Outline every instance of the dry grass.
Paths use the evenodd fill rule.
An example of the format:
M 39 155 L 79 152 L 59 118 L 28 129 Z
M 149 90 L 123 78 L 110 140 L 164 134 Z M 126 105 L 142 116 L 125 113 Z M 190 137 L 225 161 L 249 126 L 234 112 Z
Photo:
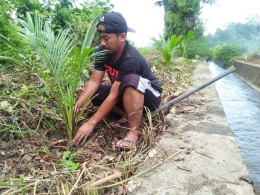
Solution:
M 256 65 L 260 65 L 260 54 L 254 53 L 252 54 L 251 54 L 248 56 L 241 57 L 237 60 L 240 60 L 252 63 Z

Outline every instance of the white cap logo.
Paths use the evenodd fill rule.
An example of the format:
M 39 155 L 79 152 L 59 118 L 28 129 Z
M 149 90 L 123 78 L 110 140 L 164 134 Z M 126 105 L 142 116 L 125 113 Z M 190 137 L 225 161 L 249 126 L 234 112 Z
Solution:
M 100 21 L 104 21 L 104 17 L 103 15 L 100 19 Z

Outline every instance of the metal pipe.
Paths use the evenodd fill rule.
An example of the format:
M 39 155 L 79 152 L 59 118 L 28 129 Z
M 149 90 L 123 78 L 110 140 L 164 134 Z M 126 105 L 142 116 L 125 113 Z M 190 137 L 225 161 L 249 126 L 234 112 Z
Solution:
M 206 82 L 199 86 L 195 88 L 194 88 L 187 92 L 174 99 L 163 105 L 154 111 L 153 110 L 152 115 L 154 115 L 163 110 L 166 109 L 174 104 L 191 95 L 196 92 L 213 83 L 229 74 L 237 70 L 236 69 L 234 66 L 231 66 L 231 67 L 219 75 Z

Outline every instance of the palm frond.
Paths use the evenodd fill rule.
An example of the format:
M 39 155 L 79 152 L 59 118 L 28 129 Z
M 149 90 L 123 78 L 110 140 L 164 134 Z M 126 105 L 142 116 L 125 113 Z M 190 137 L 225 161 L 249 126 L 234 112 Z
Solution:
M 96 26 L 100 16 L 100 14 L 98 14 L 95 19 L 94 19 L 90 25 L 90 27 L 87 31 L 85 35 L 81 50 L 82 53 L 84 51 L 82 50 L 86 47 L 90 48 L 96 31 Z
M 44 82 L 48 86 L 62 116 L 66 127 L 68 138 L 72 140 L 74 126 L 73 109 L 75 101 L 75 94 L 79 79 L 83 73 L 83 69 L 87 68 L 86 66 L 95 55 L 100 60 L 104 58 L 105 52 L 96 54 L 93 54 L 94 49 L 84 47 L 80 50 L 74 47 L 74 43 L 69 29 L 64 29 L 57 35 L 55 35 L 48 21 L 44 23 L 40 16 L 36 13 L 33 23 L 31 16 L 28 12 L 27 15 L 26 21 L 20 19 L 18 20 L 23 27 L 20 30 L 21 34 L 24 39 L 38 55 L 43 63 L 40 67 L 35 65 L 34 69 Z M 87 39 L 92 39 L 87 41 L 83 44 L 87 44 L 90 46 L 93 39 L 90 30 Z
M 188 45 L 189 41 L 190 41 L 194 34 L 194 33 L 191 29 L 187 34 L 182 40 L 180 46 L 180 50 L 182 53 L 183 57 L 186 57 L 186 52 Z
M 182 38 L 183 37 L 177 37 L 177 35 L 176 34 L 172 35 L 172 36 L 169 42 L 170 50 L 173 50 L 180 42 Z
M 14 44 L 6 37 L 0 33 L 0 37 L 6 42 L 11 45 L 14 46 Z
M 45 22 L 44 26 L 42 20 L 39 16 L 37 12 L 35 16 L 35 21 L 34 23 L 29 13 L 27 13 L 26 16 L 27 21 L 19 19 L 18 20 L 24 28 L 20 28 L 23 37 L 31 47 L 35 50 L 42 60 L 45 68 L 51 71 L 54 75 L 58 74 L 61 70 L 62 66 L 65 62 L 69 53 L 71 52 L 74 47 L 74 44 L 72 40 L 72 36 L 69 36 L 69 28 L 62 31 L 55 37 L 49 23 Z
M 2 60 L 5 60 L 12 61 L 12 62 L 26 66 L 29 66 L 27 64 L 21 61 L 10 57 L 4 56 L 0 56 L 1 61 Z
M 157 39 L 154 37 L 151 38 L 154 43 L 154 45 L 162 55 L 165 61 L 166 62 L 162 64 L 166 66 L 169 71 L 170 67 L 171 59 L 173 58 L 176 52 L 176 48 L 177 49 L 182 38 L 183 37 L 178 37 L 174 34 L 175 35 L 172 35 L 171 39 L 169 39 L 166 41 L 162 34 L 159 34 L 159 39 Z

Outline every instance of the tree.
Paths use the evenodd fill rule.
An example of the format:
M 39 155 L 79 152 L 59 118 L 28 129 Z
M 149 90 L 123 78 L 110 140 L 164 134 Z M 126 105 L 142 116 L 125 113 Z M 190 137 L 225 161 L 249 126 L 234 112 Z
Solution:
M 171 37 L 172 34 L 176 34 L 179 36 L 186 36 L 190 30 L 194 31 L 196 36 L 202 36 L 203 32 L 200 20 L 199 19 L 200 10 L 204 4 L 212 4 L 216 2 L 218 0 L 161 0 L 163 1 L 158 1 L 154 4 L 160 6 L 164 5 L 165 14 L 164 18 L 165 26 L 164 24 L 165 29 L 164 36 L 167 38 Z
M 35 12 L 36 10 L 40 10 L 41 8 L 41 3 L 37 0 L 14 0 L 13 2 L 16 9 L 15 10 L 15 11 L 17 18 L 21 18 L 21 19 L 25 17 L 26 13 L 26 12 L 30 11 L 31 12 Z
M 243 48 L 247 48 L 248 51 L 256 51 L 260 47 L 259 43 L 260 39 L 260 32 L 259 34 L 260 28 L 260 17 L 257 15 L 253 16 L 255 17 L 248 18 L 247 23 L 243 24 L 244 23 L 236 23 L 232 22 L 227 24 L 225 29 L 217 29 L 214 35 L 207 35 L 207 37 L 212 47 L 214 47 L 217 45 L 222 45 L 226 43 L 227 42 L 233 42 L 237 44 L 241 47 Z

